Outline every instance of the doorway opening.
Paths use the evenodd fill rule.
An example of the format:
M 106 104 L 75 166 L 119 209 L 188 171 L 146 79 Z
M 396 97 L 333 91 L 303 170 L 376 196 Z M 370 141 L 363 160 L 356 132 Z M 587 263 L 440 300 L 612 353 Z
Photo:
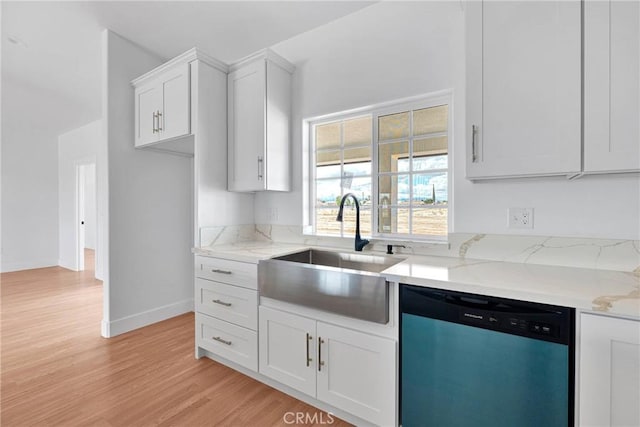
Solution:
M 92 270 L 95 277 L 96 263 L 97 214 L 96 191 L 96 180 L 95 163 L 76 164 L 76 215 L 77 235 L 76 250 L 78 271 L 87 271 Z

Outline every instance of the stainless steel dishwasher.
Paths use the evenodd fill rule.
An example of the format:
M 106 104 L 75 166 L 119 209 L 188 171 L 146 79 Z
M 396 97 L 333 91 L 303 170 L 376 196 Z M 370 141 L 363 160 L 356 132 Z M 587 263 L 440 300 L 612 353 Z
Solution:
M 400 293 L 401 325 L 400 351 L 401 365 L 401 424 L 405 427 L 460 427 L 464 426 L 485 427 L 557 427 L 574 426 L 574 359 L 575 309 L 406 285 L 401 285 Z

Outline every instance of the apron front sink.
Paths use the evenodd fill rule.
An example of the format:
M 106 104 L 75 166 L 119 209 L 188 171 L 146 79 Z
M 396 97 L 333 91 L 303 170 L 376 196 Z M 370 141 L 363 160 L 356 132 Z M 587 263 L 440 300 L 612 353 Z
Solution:
M 403 260 L 399 258 L 375 255 L 334 252 L 311 249 L 259 262 L 258 277 L 260 296 L 266 297 L 359 319 L 385 324 L 389 322 L 389 283 L 379 273 Z

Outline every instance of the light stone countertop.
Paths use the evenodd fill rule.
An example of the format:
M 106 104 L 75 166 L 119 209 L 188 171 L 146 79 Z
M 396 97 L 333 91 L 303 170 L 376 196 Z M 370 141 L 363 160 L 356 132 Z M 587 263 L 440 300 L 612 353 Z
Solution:
M 242 242 L 204 247 L 194 248 L 193 253 L 197 255 L 257 264 L 261 260 L 268 259 L 308 249 L 308 245 L 287 244 L 258 241 L 250 241 L 248 242 Z
M 608 314 L 640 319 L 640 277 L 636 273 L 543 265 L 434 256 L 405 255 L 397 254 L 403 261 L 382 272 L 390 281 L 471 293 L 572 307 Z M 193 249 L 194 254 L 257 264 L 260 260 L 308 249 L 309 245 L 284 244 L 268 242 L 243 242 L 239 243 Z M 382 254 L 377 252 L 364 251 L 365 254 Z M 317 247 L 325 251 L 333 248 Z

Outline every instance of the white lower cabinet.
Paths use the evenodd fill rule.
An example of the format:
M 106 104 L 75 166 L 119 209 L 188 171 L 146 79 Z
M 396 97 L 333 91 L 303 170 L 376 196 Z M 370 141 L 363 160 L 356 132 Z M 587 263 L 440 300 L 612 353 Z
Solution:
M 605 427 L 640 426 L 640 321 L 582 313 L 580 323 L 579 425 L 586 427 L 592 426 Z
M 312 396 L 316 394 L 316 361 L 315 357 L 316 321 L 306 318 L 266 308 L 261 306 L 259 310 L 259 372 L 290 387 Z
M 259 372 L 288 386 L 377 425 L 391 426 L 396 424 L 396 343 L 392 340 L 371 335 L 261 306 L 259 310 Z
M 198 256 L 195 263 L 195 277 L 196 343 L 196 357 L 201 357 L 201 352 L 197 349 L 203 349 L 253 371 L 258 371 L 258 342 L 257 337 L 258 315 L 257 268 L 255 264 Z
M 257 336 L 256 332 L 200 313 L 196 313 L 196 338 L 199 347 L 221 356 L 247 368 L 256 371 L 257 369 Z
M 395 425 L 395 365 L 396 346 L 394 341 L 319 322 L 317 322 L 317 333 L 321 343 L 319 347 L 319 358 L 321 365 L 317 375 L 317 398 L 325 402 L 377 424 L 387 426 Z

